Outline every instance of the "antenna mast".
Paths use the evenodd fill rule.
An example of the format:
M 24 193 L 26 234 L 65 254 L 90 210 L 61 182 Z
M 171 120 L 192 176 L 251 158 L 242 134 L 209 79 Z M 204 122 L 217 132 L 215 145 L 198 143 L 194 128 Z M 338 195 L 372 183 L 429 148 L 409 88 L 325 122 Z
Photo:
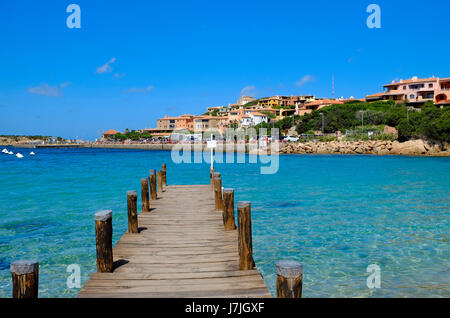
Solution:
M 334 81 L 334 74 L 332 74 L 332 96 L 333 100 L 335 96 Z

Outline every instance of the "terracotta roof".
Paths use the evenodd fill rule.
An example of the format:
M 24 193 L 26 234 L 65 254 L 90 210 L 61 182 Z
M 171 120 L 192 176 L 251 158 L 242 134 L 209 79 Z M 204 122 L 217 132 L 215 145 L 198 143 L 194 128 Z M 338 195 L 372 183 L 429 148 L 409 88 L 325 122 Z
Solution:
M 320 100 L 304 104 L 306 105 L 304 106 L 318 106 L 326 104 L 342 104 L 344 103 L 338 100 L 324 99 L 325 100 Z
M 111 129 L 103 133 L 103 135 L 114 135 L 118 133 L 119 133 L 119 132 L 113 129 Z
M 415 79 L 413 78 L 401 81 L 384 85 L 384 87 L 393 86 L 397 86 L 405 84 L 416 83 L 436 81 L 438 80 L 438 78 L 434 78 L 433 77 L 429 78 L 419 79 L 420 78 Z
M 196 116 L 195 115 L 194 120 L 197 119 L 215 119 L 219 120 L 223 118 L 224 117 L 217 116 L 201 115 L 200 116 Z
M 384 95 L 386 93 L 377 93 L 375 94 L 367 95 L 366 98 L 375 97 L 379 97 Z
M 267 117 L 267 115 L 259 112 L 255 112 L 251 114 L 254 116 L 263 116 Z

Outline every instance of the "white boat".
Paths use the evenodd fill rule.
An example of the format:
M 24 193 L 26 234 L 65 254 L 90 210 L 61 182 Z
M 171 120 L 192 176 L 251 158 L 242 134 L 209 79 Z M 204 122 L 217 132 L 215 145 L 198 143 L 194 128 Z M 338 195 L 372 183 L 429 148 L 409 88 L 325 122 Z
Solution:
M 16 156 L 18 158 L 23 158 L 24 157 L 21 153 L 17 153 Z
M 8 154 L 8 151 L 5 147 L 2 151 L 2 153 L 7 154 Z
M 14 153 L 11 151 L 8 152 L 9 155 L 13 155 Z
M 30 151 L 30 155 L 33 156 L 36 154 L 32 151 L 31 153 Z

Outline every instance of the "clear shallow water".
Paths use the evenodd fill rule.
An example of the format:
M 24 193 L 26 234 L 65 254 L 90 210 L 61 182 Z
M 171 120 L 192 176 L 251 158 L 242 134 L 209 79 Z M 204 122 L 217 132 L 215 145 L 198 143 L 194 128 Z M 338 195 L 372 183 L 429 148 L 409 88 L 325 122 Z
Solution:
M 450 158 L 302 155 L 280 156 L 280 171 L 274 175 L 259 175 L 259 164 L 218 164 L 216 169 L 222 173 L 224 186 L 235 188 L 236 200 L 248 200 L 252 202 L 253 240 L 255 261 L 272 293 L 275 293 L 275 261 L 285 258 L 297 259 L 304 264 L 304 297 L 450 297 Z M 75 297 L 79 289 L 67 289 L 67 265 L 75 263 L 80 265 L 83 285 L 95 269 L 95 236 L 93 214 L 100 209 L 109 208 L 113 209 L 114 244 L 127 229 L 126 204 L 126 190 L 140 190 L 140 178 L 147 176 L 150 168 L 160 169 L 161 163 L 167 163 L 168 184 L 197 184 L 209 182 L 207 164 L 173 164 L 169 152 L 130 150 L 74 149 L 37 149 L 35 158 L 27 156 L 20 160 L 12 156 L 0 154 L 0 297 L 11 297 L 10 261 L 18 259 L 35 258 L 40 260 L 40 297 Z M 366 287 L 366 269 L 369 264 L 378 264 L 381 268 L 381 289 L 371 290 Z M 11 149 L 28 155 L 30 149 Z

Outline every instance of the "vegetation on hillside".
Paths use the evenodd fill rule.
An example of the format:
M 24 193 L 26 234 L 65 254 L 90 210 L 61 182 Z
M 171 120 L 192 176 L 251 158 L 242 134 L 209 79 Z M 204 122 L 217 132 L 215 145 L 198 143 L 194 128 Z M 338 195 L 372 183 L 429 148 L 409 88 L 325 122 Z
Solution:
M 259 99 L 256 100 L 252 101 L 251 101 L 245 104 L 244 103 L 244 108 L 250 107 L 255 105 L 258 104 Z
M 392 101 L 386 102 L 354 102 L 341 105 L 332 105 L 302 116 L 299 123 L 296 127 L 296 131 L 300 134 L 313 130 L 322 130 L 322 114 L 323 112 L 324 128 L 324 133 L 333 133 L 337 131 L 353 130 L 362 126 L 362 122 L 366 125 L 388 125 L 394 127 L 398 130 L 398 137 L 399 141 L 404 141 L 416 138 L 422 138 L 432 142 L 450 142 L 450 108 L 446 107 L 442 109 L 436 106 L 432 102 L 424 104 L 419 110 L 409 109 L 403 104 L 396 104 Z
M 299 121 L 301 117 L 296 115 L 292 116 L 289 116 L 275 122 L 270 121 L 272 122 L 267 123 L 263 122 L 259 124 L 254 127 L 259 135 L 259 129 L 261 128 L 265 128 L 267 129 L 267 133 L 268 135 L 272 135 L 272 128 L 276 128 L 278 129 L 280 134 L 281 134 L 285 132 L 292 127 Z
M 126 133 L 118 133 L 110 137 L 110 139 L 121 141 L 127 140 L 128 139 L 136 141 L 142 139 L 147 139 L 151 138 L 151 134 L 147 132 L 138 132 L 134 130 L 129 131 L 128 129 L 124 132 Z

